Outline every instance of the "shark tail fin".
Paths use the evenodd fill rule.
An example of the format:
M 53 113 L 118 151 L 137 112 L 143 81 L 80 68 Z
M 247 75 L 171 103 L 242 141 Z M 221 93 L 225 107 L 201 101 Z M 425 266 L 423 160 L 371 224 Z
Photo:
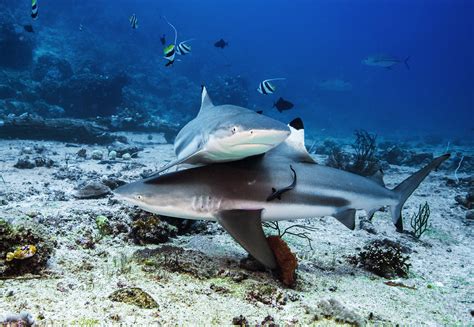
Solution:
M 446 154 L 432 160 L 430 163 L 406 179 L 397 186 L 392 190 L 399 196 L 399 202 L 397 205 L 391 206 L 391 210 L 392 220 L 396 227 L 399 232 L 403 231 L 403 221 L 401 215 L 401 211 L 406 201 L 419 185 L 426 177 L 431 171 L 437 169 L 439 165 L 450 157 L 450 154 Z
M 405 58 L 404 63 L 407 69 L 409 70 L 410 68 L 408 64 L 408 60 L 410 59 L 410 56 L 409 56 Z

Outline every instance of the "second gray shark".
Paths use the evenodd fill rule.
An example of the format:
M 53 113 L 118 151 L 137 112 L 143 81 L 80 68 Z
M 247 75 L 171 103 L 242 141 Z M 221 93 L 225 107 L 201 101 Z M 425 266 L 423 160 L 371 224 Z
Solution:
M 175 139 L 174 148 L 177 159 L 168 164 L 154 174 L 157 174 L 179 164 L 204 164 L 239 160 L 251 156 L 264 153 L 282 143 L 290 134 L 289 128 L 284 124 L 271 118 L 242 107 L 231 105 L 223 105 L 215 106 L 212 102 L 205 87 L 202 88 L 202 96 L 201 107 L 197 116 L 183 127 Z

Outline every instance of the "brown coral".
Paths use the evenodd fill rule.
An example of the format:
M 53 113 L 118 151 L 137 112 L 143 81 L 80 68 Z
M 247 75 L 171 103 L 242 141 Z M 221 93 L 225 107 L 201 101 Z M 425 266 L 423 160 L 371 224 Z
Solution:
M 295 272 L 297 265 L 297 260 L 295 254 L 292 253 L 290 249 L 286 243 L 281 237 L 277 236 L 268 236 L 267 239 L 268 243 L 274 254 L 279 268 L 280 278 L 281 282 L 286 286 L 290 286 L 294 285 L 295 281 Z

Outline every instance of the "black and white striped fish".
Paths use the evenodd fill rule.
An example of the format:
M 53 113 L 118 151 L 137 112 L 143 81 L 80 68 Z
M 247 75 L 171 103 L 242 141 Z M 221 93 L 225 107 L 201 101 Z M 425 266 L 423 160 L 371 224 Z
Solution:
M 273 94 L 275 92 L 276 88 L 273 84 L 270 83 L 270 81 L 280 80 L 284 80 L 287 78 L 274 78 L 270 79 L 267 79 L 261 82 L 256 90 L 260 93 L 265 95 L 269 94 Z
M 186 43 L 191 41 L 192 40 L 187 40 L 179 43 L 176 48 L 176 53 L 179 55 L 185 55 L 190 53 L 191 51 L 191 46 Z
M 31 18 L 32 16 L 33 20 L 36 20 L 38 17 L 38 7 L 37 0 L 32 0 L 32 5 Z
M 137 29 L 138 27 L 138 20 L 136 16 L 136 14 L 132 14 L 134 15 L 130 16 L 129 21 L 132 28 L 133 29 Z

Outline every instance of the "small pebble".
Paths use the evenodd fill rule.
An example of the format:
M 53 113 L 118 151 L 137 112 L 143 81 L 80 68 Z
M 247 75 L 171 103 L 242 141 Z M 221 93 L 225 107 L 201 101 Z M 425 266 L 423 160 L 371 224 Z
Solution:
M 110 160 L 112 160 L 116 159 L 117 155 L 117 152 L 113 150 L 111 151 L 110 151 L 108 156 Z
M 122 159 L 125 160 L 129 160 L 131 159 L 131 155 L 129 153 L 125 153 L 122 155 Z

